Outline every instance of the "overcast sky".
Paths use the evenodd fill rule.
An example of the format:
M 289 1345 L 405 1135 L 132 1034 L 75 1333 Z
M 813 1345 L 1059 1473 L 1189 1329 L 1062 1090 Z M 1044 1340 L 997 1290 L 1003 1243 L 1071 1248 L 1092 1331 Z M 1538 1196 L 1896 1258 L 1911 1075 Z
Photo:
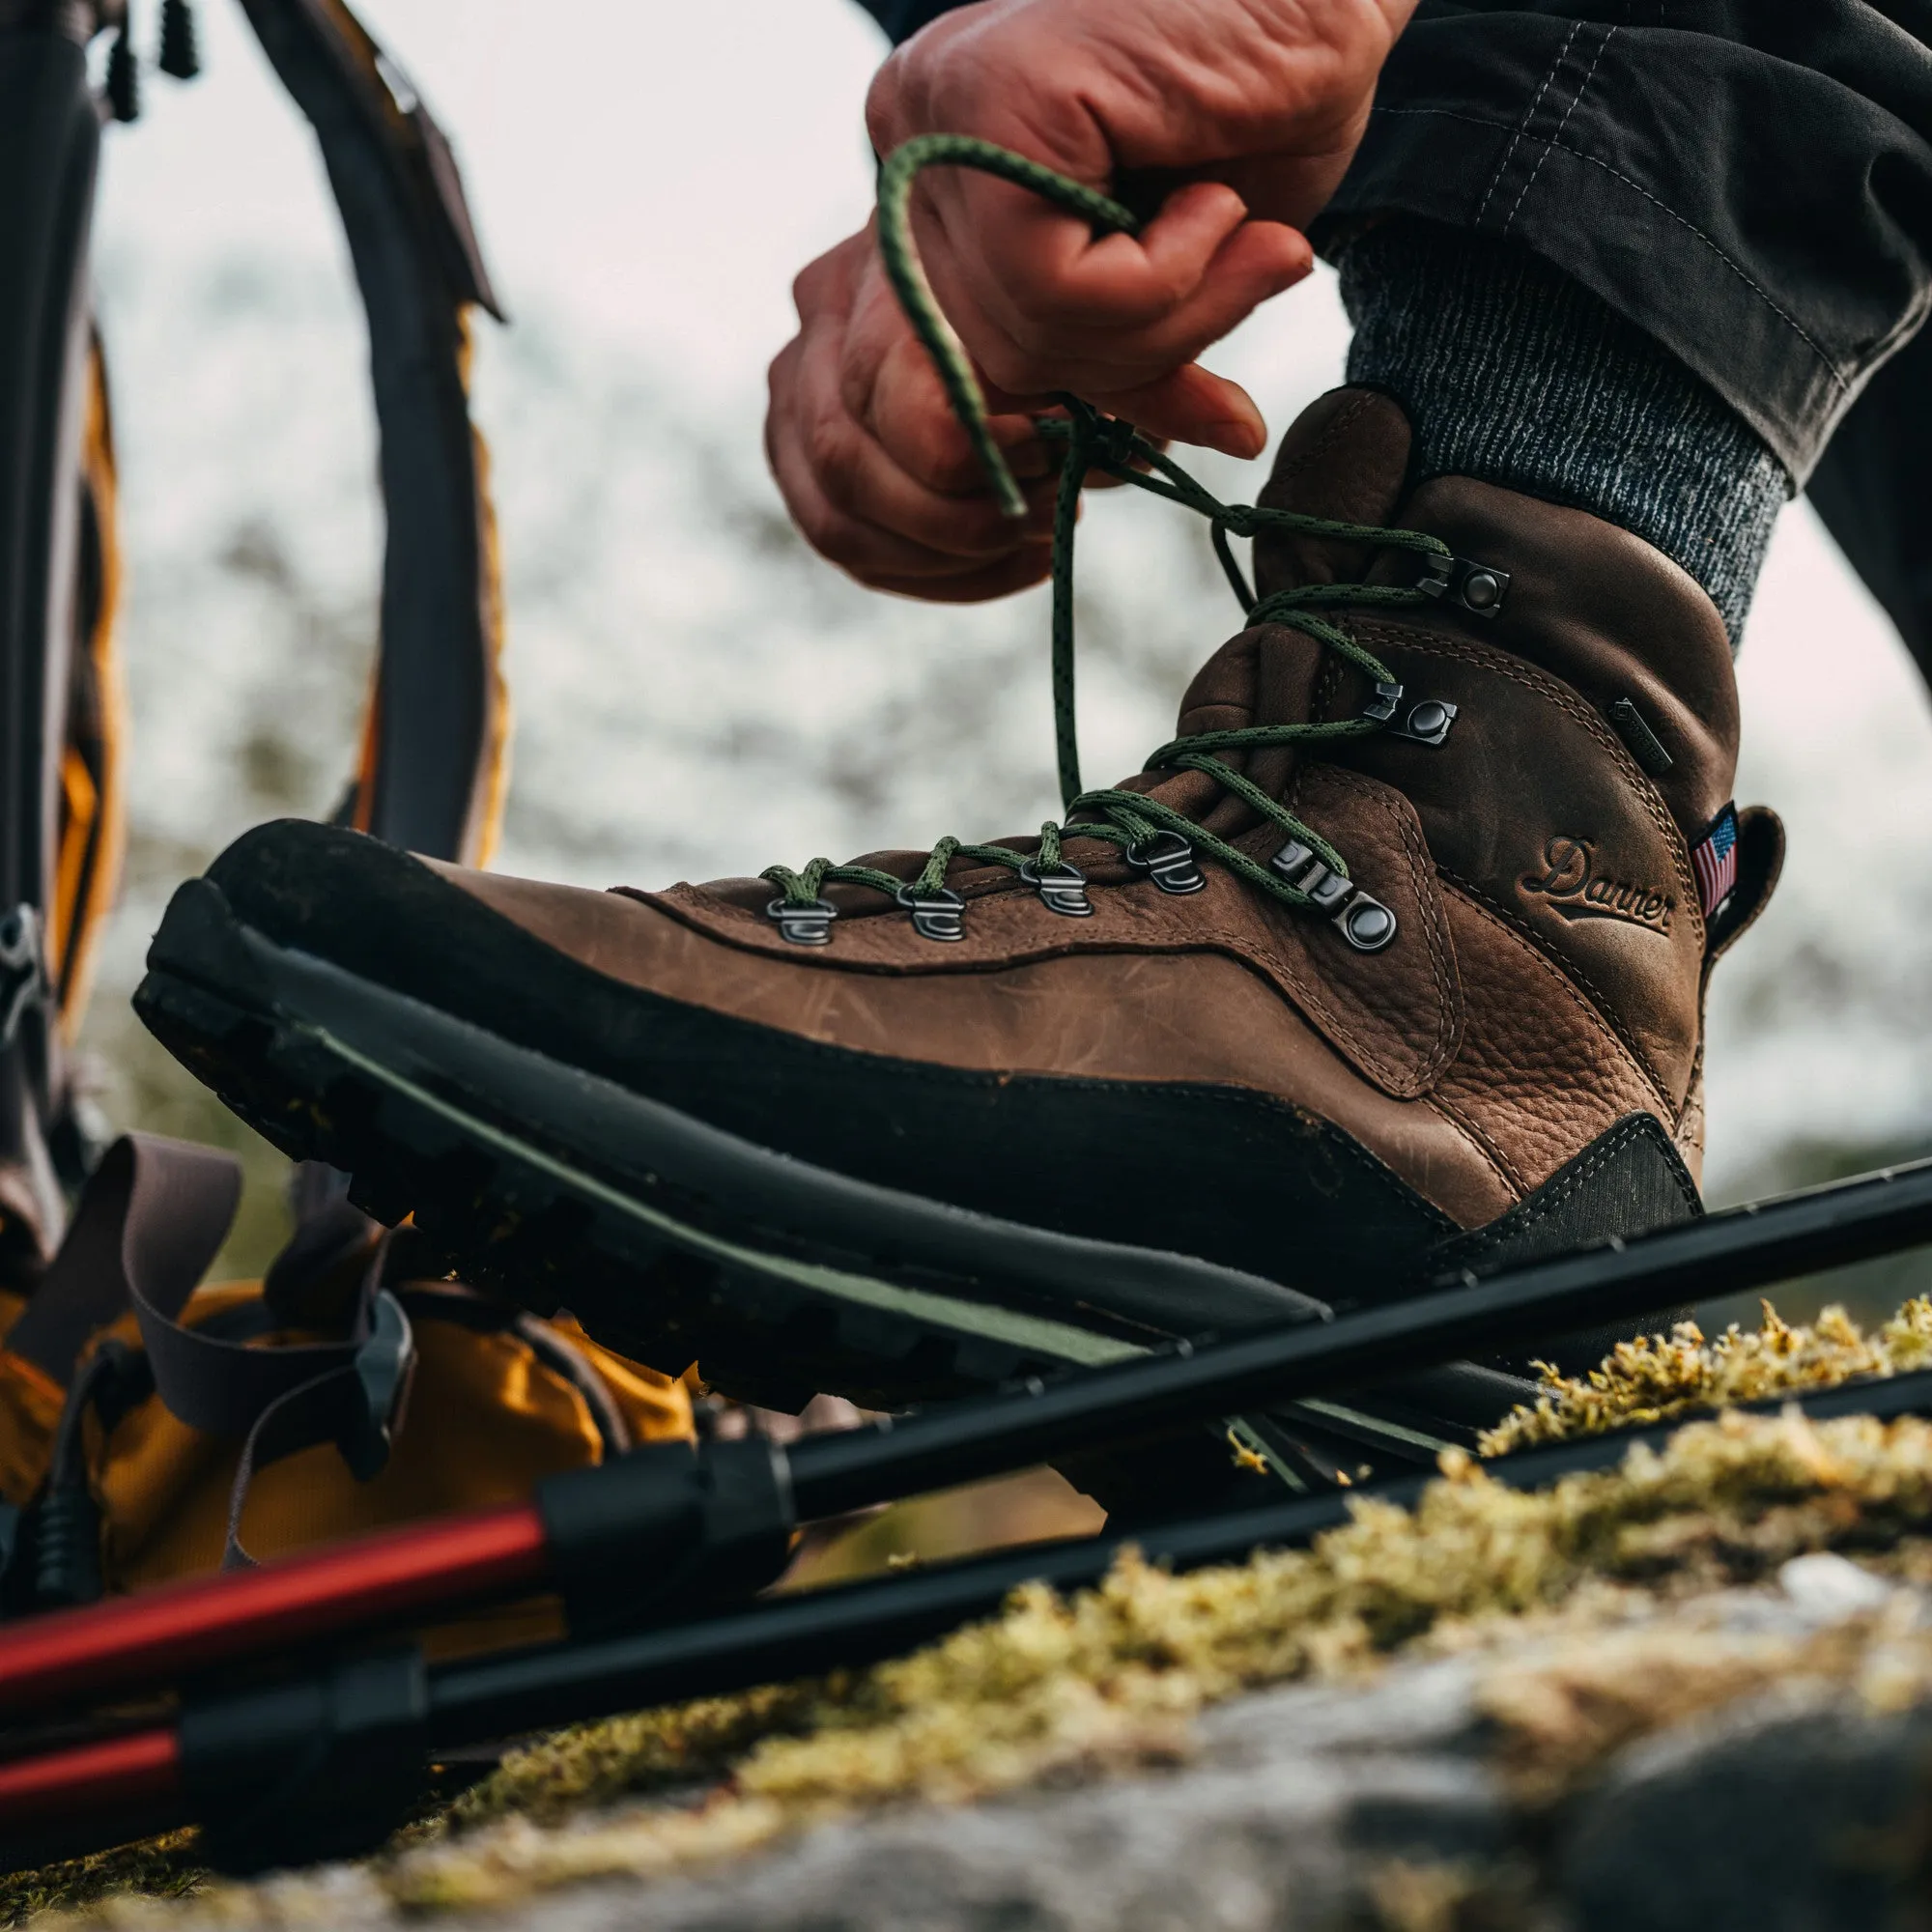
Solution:
M 508 306 L 552 308 L 705 384 L 736 388 L 754 377 L 788 331 L 790 273 L 864 218 L 870 174 L 859 110 L 884 43 L 870 21 L 845 0 L 733 0 L 731 7 L 672 5 L 669 0 L 576 0 L 569 8 L 523 0 L 358 0 L 359 14 L 416 81 L 456 144 L 485 245 Z M 206 73 L 186 89 L 150 75 L 144 120 L 132 138 L 112 143 L 101 206 L 104 242 L 133 223 L 146 235 L 195 252 L 235 244 L 331 258 L 340 244 L 306 126 L 285 99 L 232 0 L 201 0 Z M 137 20 L 153 42 L 154 0 L 134 0 Z

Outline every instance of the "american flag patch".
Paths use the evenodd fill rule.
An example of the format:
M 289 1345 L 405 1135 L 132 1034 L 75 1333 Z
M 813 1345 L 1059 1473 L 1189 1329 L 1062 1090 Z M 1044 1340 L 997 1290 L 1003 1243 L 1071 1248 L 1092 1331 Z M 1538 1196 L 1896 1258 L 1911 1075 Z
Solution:
M 1699 890 L 1703 912 L 1708 919 L 1733 892 L 1737 877 L 1737 821 L 1734 804 L 1726 804 L 1690 856 Z

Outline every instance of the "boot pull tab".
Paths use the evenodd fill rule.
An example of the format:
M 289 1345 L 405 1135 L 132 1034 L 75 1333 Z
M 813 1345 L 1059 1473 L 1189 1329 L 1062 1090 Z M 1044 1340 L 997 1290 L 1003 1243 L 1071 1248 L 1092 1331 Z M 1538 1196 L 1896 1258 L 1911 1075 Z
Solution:
M 1728 819 L 1734 823 L 1731 885 L 1707 917 L 1706 970 L 1755 922 L 1770 901 L 1780 875 L 1785 850 L 1785 835 L 1779 815 L 1768 808 L 1754 805 L 1740 811 L 1728 805 L 1712 830 Z M 1705 872 L 1696 856 L 1710 843 L 1709 835 L 1693 851 L 1693 867 L 1702 892 Z

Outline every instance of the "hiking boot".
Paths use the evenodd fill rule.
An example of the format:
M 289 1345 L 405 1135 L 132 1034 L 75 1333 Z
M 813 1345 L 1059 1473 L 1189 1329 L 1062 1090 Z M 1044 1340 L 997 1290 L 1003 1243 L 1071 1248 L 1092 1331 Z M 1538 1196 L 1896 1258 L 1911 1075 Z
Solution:
M 1294 515 L 1258 538 L 1259 619 L 1211 657 L 1185 696 L 1179 739 L 1059 834 L 661 892 L 570 890 L 427 863 L 342 830 L 287 822 L 253 831 L 175 895 L 136 1005 L 169 1047 L 278 1146 L 353 1172 L 355 1199 L 384 1219 L 412 1211 L 467 1269 L 544 1311 L 564 1292 L 588 1329 L 629 1353 L 780 1407 L 822 1389 L 881 1406 L 981 1385 L 1022 1371 L 1414 1293 L 1444 1274 L 1642 1232 L 1699 1213 L 1701 1011 L 1710 966 L 1769 896 L 1782 843 L 1772 814 L 1729 808 L 1739 720 L 1726 631 L 1704 591 L 1655 549 L 1592 516 L 1461 478 L 1407 489 L 1408 424 L 1381 394 L 1337 390 L 1290 431 L 1263 504 Z

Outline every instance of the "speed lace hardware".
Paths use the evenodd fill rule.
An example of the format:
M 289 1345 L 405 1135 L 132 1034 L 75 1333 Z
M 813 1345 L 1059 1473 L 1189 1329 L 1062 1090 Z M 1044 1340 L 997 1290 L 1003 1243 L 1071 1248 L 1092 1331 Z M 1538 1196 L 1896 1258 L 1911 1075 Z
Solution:
M 1397 927 L 1395 917 L 1385 905 L 1326 866 L 1304 842 L 1292 838 L 1271 859 L 1270 867 L 1305 895 L 1310 905 L 1332 916 L 1331 922 L 1353 950 L 1366 952 L 1379 952 L 1393 940 Z
M 958 942 L 965 938 L 963 923 L 965 900 L 958 893 L 943 886 L 922 891 L 907 885 L 895 894 L 895 901 L 910 912 L 915 930 L 923 938 L 937 942 Z
M 1354 951 L 1378 952 L 1396 937 L 1395 913 L 1352 883 L 1347 862 L 1329 842 L 1224 756 L 1388 733 L 1425 746 L 1440 746 L 1458 713 L 1445 699 L 1407 700 L 1392 670 L 1327 613 L 1422 610 L 1442 599 L 1483 615 L 1500 607 L 1509 575 L 1457 557 L 1441 540 L 1421 531 L 1357 525 L 1254 505 L 1225 504 L 1131 426 L 1071 396 L 1059 397 L 1064 415 L 1037 419 L 1037 434 L 1065 445 L 1053 524 L 1051 662 L 1057 757 L 1064 819 L 1043 824 L 1036 851 L 940 838 L 914 879 L 815 857 L 801 871 L 775 865 L 760 875 L 780 890 L 767 911 L 787 941 L 826 945 L 835 910 L 819 895 L 829 882 L 873 889 L 906 909 L 923 936 L 948 942 L 965 937 L 965 902 L 945 884 L 954 858 L 1013 872 L 1061 917 L 1092 917 L 1084 874 L 1064 858 L 1063 843 L 1075 839 L 1112 845 L 1161 891 L 1179 895 L 1204 890 L 1203 857 L 1283 903 L 1325 915 Z M 1148 773 L 1200 772 L 1281 834 L 1285 842 L 1266 864 L 1147 792 L 1081 786 L 1075 718 L 1073 563 L 1076 521 L 1083 484 L 1095 470 L 1197 513 L 1208 522 L 1213 550 L 1249 623 L 1294 628 L 1360 672 L 1375 695 L 1360 716 L 1198 732 L 1173 739 L 1145 761 Z M 1106 231 L 1136 232 L 1139 218 L 1118 202 L 1007 150 L 970 136 L 924 135 L 899 147 L 880 168 L 878 228 L 883 265 L 1007 515 L 1025 516 L 1026 499 L 991 435 L 984 397 L 970 361 L 933 298 L 911 237 L 910 195 L 920 170 L 938 164 L 973 167 L 1025 186 Z M 1230 545 L 1266 530 L 1417 556 L 1420 578 L 1410 584 L 1350 582 L 1306 584 L 1256 597 Z
M 1036 863 L 1029 861 L 1020 867 L 1018 875 L 1022 882 L 1035 888 L 1048 910 L 1066 917 L 1084 918 L 1093 916 L 1094 908 L 1087 895 L 1085 874 L 1078 868 L 1063 861 L 1057 867 L 1044 871 Z
M 808 946 L 824 946 L 830 944 L 830 925 L 838 916 L 837 908 L 815 895 L 801 900 L 774 899 L 767 907 L 767 916 L 778 923 L 782 939 L 794 944 Z
M 1486 618 L 1493 618 L 1500 611 L 1511 582 L 1509 573 L 1445 553 L 1429 560 L 1416 587 L 1427 595 Z
M 1204 890 L 1207 882 L 1196 862 L 1192 843 L 1171 830 L 1155 834 L 1153 838 L 1126 846 L 1123 856 L 1130 868 L 1147 873 L 1161 892 L 1175 895 L 1184 895 Z

